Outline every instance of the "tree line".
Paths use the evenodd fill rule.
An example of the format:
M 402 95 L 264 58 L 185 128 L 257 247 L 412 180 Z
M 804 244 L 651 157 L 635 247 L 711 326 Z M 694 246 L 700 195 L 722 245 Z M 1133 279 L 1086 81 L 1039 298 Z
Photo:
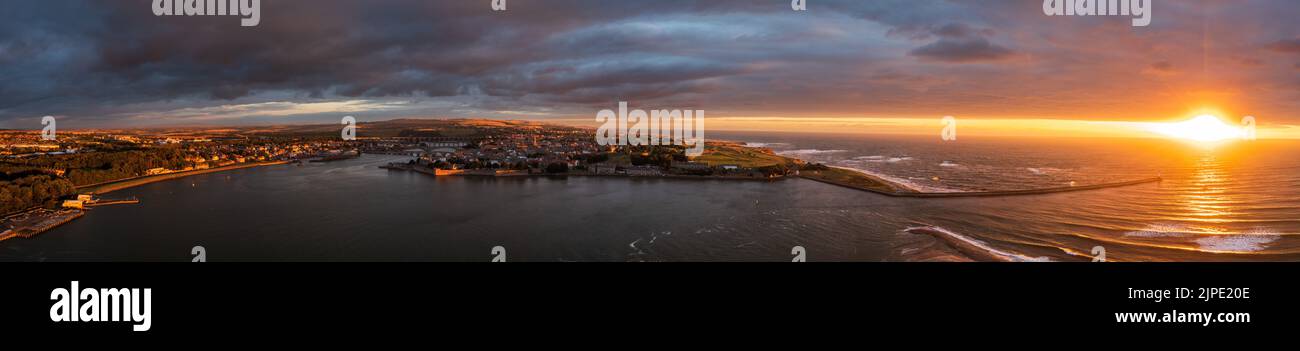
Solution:
M 35 170 L 49 172 L 64 171 L 63 177 L 77 186 L 100 183 L 144 175 L 147 170 L 159 167 L 177 169 L 194 165 L 185 159 L 187 154 L 178 148 L 151 148 L 149 149 L 136 149 L 111 152 L 98 152 L 13 159 L 4 160 L 0 166 L 0 170 L 6 173 L 23 172 Z
M 41 175 L 30 175 L 11 180 L 0 181 L 0 214 L 7 214 L 39 206 L 57 206 L 58 200 L 63 197 L 75 194 L 75 187 L 70 181 L 50 175 L 39 174 Z
M 59 200 L 76 194 L 76 186 L 101 183 L 145 175 L 148 169 L 160 167 L 174 169 L 192 166 L 193 162 L 187 161 L 185 152 L 177 148 L 150 148 L 146 149 L 128 149 L 100 152 L 7 159 L 0 160 L 0 214 L 7 214 L 39 206 L 53 207 L 58 205 Z

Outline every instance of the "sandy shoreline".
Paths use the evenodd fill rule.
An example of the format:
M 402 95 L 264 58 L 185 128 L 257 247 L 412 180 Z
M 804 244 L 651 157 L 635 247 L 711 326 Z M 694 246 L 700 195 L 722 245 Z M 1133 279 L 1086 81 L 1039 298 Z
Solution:
M 248 163 L 208 169 L 173 173 L 158 175 L 133 178 L 102 184 L 90 185 L 77 188 L 78 192 L 99 195 L 142 185 L 158 182 L 182 178 L 195 175 L 205 174 L 240 169 L 283 164 L 288 164 L 290 161 L 275 161 L 271 162 Z
M 829 166 L 835 169 L 851 172 L 856 176 L 893 188 L 889 190 L 876 188 L 815 175 L 805 175 L 803 178 L 843 187 L 875 193 L 893 197 L 932 198 L 957 198 L 1019 196 L 1038 195 L 1095 190 L 1122 187 L 1161 182 L 1161 177 L 1146 178 L 1127 181 L 1076 186 L 1027 189 L 1021 190 L 949 192 L 920 191 L 908 184 L 897 182 L 857 169 Z
M 832 166 L 828 165 L 827 167 L 835 168 L 858 173 L 872 180 L 877 181 L 904 192 L 925 192 L 925 190 L 915 186 L 904 183 L 904 182 L 891 179 L 887 176 L 865 170 L 853 168 L 837 166 Z

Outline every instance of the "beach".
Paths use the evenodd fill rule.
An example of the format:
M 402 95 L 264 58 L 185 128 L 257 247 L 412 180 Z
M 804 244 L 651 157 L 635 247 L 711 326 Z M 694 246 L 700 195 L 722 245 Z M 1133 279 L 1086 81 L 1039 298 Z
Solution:
M 245 163 L 215 168 L 188 171 L 132 178 L 105 183 L 78 187 L 78 191 L 91 194 L 100 195 L 120 190 L 147 184 L 181 178 L 196 175 L 248 168 L 275 165 L 286 164 L 290 161 L 274 161 L 270 162 Z

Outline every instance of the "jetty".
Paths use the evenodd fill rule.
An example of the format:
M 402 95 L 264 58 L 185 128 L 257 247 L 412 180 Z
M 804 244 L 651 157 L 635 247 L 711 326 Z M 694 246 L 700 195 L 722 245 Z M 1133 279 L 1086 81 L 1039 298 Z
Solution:
M 802 178 L 820 182 L 893 197 L 930 198 L 956 198 L 979 197 L 997 197 L 1037 195 L 1083 191 L 1122 187 L 1161 182 L 1162 177 L 1154 177 L 1127 181 L 1077 186 L 1071 186 L 1018 190 L 965 192 L 926 192 L 904 191 L 892 191 L 855 185 L 819 177 L 802 176 Z
M 94 207 L 111 205 L 124 204 L 137 204 L 141 201 L 135 197 L 129 197 L 131 198 L 117 199 L 97 199 L 91 202 L 87 202 L 84 206 L 89 207 Z
M 85 214 L 83 210 L 71 209 L 58 210 L 38 209 L 25 212 L 5 218 L 0 225 L 4 229 L 0 234 L 0 241 L 16 237 L 29 238 L 79 218 Z

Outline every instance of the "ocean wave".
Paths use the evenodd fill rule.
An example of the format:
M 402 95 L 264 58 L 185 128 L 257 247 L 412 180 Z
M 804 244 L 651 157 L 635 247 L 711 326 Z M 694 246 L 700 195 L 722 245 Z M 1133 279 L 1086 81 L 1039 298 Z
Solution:
M 933 226 L 922 226 L 918 227 L 909 227 L 903 231 L 914 234 L 928 234 L 945 241 L 956 250 L 979 260 L 1015 262 L 1048 262 L 1052 260 L 1047 257 L 1033 257 L 1017 253 L 1000 250 L 992 247 L 983 241 L 962 235 L 941 227 Z
M 953 162 L 951 161 L 942 161 L 939 165 L 939 166 L 944 167 L 961 167 L 961 165 Z
M 871 156 L 862 156 L 852 158 L 856 160 L 868 162 L 885 163 L 894 163 L 913 160 L 915 158 L 908 156 L 892 156 L 890 157 L 878 155 Z
M 1038 175 L 1048 175 L 1058 173 L 1062 171 L 1062 169 L 1047 167 L 1027 167 L 1026 170 L 1033 174 Z
M 817 155 L 824 154 L 841 153 L 848 152 L 848 150 L 831 150 L 809 149 L 800 149 L 796 150 L 788 150 L 776 152 L 781 155 Z
M 1217 235 L 1205 237 L 1195 240 L 1202 250 L 1214 252 L 1232 252 L 1236 253 L 1265 251 L 1266 245 L 1278 240 L 1281 237 L 1277 235 L 1267 235 L 1239 234 L 1237 235 Z
M 1157 238 L 1170 237 L 1185 237 L 1193 234 L 1188 232 L 1189 228 L 1184 225 L 1160 223 L 1158 224 L 1153 224 L 1142 230 L 1125 232 L 1123 235 L 1127 237 Z
M 1198 233 L 1187 226 L 1178 224 L 1154 224 L 1143 230 L 1126 232 L 1124 236 L 1129 237 L 1152 238 L 1186 238 L 1198 245 L 1198 251 L 1222 253 L 1248 253 L 1264 251 L 1267 245 L 1281 239 L 1280 235 L 1263 228 L 1256 228 L 1252 230 L 1235 234 Z
M 761 148 L 766 148 L 776 146 L 786 146 L 790 144 L 786 143 L 775 143 L 753 142 L 746 142 L 744 146 L 748 147 Z

